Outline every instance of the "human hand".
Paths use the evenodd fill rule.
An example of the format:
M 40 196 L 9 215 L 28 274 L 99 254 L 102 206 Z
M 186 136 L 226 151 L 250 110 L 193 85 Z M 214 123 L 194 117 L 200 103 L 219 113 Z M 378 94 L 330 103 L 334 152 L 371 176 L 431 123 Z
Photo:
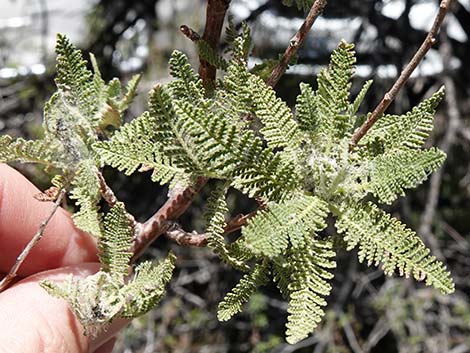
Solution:
M 43 237 L 30 253 L 17 274 L 23 279 L 0 294 L 0 352 L 23 353 L 47 352 L 54 353 L 83 353 L 87 352 L 104 353 L 111 352 L 114 342 L 113 337 L 123 325 L 123 321 L 113 324 L 103 335 L 92 341 L 83 334 L 83 329 L 80 323 L 75 317 L 64 300 L 54 298 L 38 285 L 45 278 L 55 281 L 63 280 L 69 274 L 85 277 L 99 270 L 96 245 L 92 237 L 76 228 L 67 212 L 59 208 L 47 226 Z M 53 206 L 51 202 L 40 202 L 32 197 L 40 191 L 15 170 L 0 163 L 0 278 L 11 269 L 17 257 L 38 229 L 41 222 L 46 218 Z

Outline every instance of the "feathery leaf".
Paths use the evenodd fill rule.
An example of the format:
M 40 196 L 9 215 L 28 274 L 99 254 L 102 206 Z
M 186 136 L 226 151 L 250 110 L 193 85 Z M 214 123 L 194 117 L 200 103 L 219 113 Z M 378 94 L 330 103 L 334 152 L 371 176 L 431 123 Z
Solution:
M 336 224 L 339 233 L 345 234 L 344 238 L 348 245 L 348 251 L 359 245 L 359 259 L 361 263 L 366 259 L 369 265 L 382 263 L 382 269 L 386 275 L 392 275 L 398 269 L 400 275 L 408 277 L 412 275 L 417 280 L 425 280 L 426 285 L 432 285 L 444 294 L 448 294 L 454 292 L 454 285 L 444 265 L 433 256 L 429 255 L 429 251 L 417 235 L 398 221 L 372 203 L 360 204 L 351 202 L 341 205 L 341 213 L 338 217 Z
M 218 319 L 221 321 L 227 321 L 234 315 L 242 311 L 242 305 L 248 301 L 250 297 L 254 294 L 258 287 L 265 285 L 268 281 L 269 268 L 266 262 L 261 263 L 263 264 L 257 264 L 251 272 L 244 275 L 238 284 L 233 288 L 231 292 L 227 293 L 223 301 L 218 305 Z
M 290 242 L 293 248 L 303 248 L 309 238 L 326 227 L 325 219 L 327 215 L 327 204 L 318 197 L 299 194 L 279 204 L 274 204 L 268 207 L 266 211 L 261 212 L 251 219 L 246 226 L 242 228 L 242 233 L 246 240 L 247 246 L 256 254 L 274 258 L 286 250 Z

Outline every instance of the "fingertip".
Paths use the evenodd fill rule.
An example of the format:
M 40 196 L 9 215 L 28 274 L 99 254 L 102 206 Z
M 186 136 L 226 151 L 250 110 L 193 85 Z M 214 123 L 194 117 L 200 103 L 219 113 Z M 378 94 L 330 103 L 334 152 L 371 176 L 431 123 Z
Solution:
M 0 294 L 0 347 L 6 352 L 56 352 L 87 353 L 90 347 L 90 339 L 83 335 L 83 327 L 73 314 L 65 300 L 55 298 L 51 296 L 39 285 L 40 281 L 46 278 L 55 281 L 61 281 L 71 274 L 76 276 L 85 277 L 94 273 L 100 268 L 98 263 L 88 263 L 77 266 L 73 266 L 45 272 L 32 276 L 22 281 Z
M 37 231 L 40 225 L 49 214 L 53 206 L 53 202 L 40 202 L 33 197 L 40 191 L 22 175 L 12 168 L 4 164 L 0 164 L 0 242 L 2 249 L 2 257 L 0 257 L 0 272 L 7 272 L 13 265 L 17 257 Z M 95 240 L 89 235 L 77 229 L 67 211 L 59 208 L 45 229 L 43 237 L 31 252 L 19 271 L 20 275 L 25 276 L 37 272 L 62 266 L 97 260 L 97 253 Z
M 93 352 L 94 353 L 110 353 L 112 352 L 117 339 L 114 337 L 102 345 Z

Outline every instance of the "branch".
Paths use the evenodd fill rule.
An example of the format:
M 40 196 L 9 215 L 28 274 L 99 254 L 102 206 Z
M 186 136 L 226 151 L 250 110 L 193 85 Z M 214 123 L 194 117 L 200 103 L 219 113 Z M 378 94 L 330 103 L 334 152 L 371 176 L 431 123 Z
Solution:
M 167 222 L 166 225 L 167 229 L 165 235 L 168 239 L 175 241 L 179 245 L 184 246 L 207 247 L 207 239 L 208 235 L 206 233 L 188 232 L 182 229 L 177 223 L 171 222 Z M 264 209 L 266 206 L 260 206 L 260 208 L 246 215 L 241 214 L 235 217 L 226 224 L 223 235 L 227 235 L 236 231 L 240 229 L 247 224 L 248 220 L 255 216 L 260 209 Z
M 196 42 L 200 40 L 201 39 L 199 34 L 189 27 L 185 25 L 181 25 L 183 26 L 180 26 L 180 31 L 189 39 L 194 42 Z
M 113 191 L 107 184 L 101 172 L 98 172 L 97 174 L 100 184 L 100 191 L 103 198 L 110 207 L 113 207 L 118 201 L 118 200 Z
M 165 233 L 170 229 L 172 225 L 171 221 L 178 219 L 187 209 L 191 204 L 195 197 L 206 183 L 208 179 L 199 176 L 194 185 L 188 187 L 182 188 L 175 187 L 172 191 L 169 198 L 161 208 L 149 219 L 144 223 L 137 226 L 136 230 L 137 230 L 134 242 L 133 257 L 133 262 L 147 249 L 149 245 L 161 235 Z
M 229 221 L 228 222 L 224 229 L 224 235 L 226 235 L 234 232 L 240 229 L 252 218 L 261 210 L 265 209 L 268 206 L 264 203 L 261 203 L 257 209 L 245 215 L 241 214 L 235 217 Z
M 194 184 L 185 188 L 177 188 L 173 189 L 169 198 L 166 202 L 152 217 L 142 224 L 137 224 L 135 228 L 136 232 L 133 251 L 134 255 L 132 259 L 133 263 L 147 249 L 149 245 L 161 235 L 165 233 L 169 230 L 171 225 L 170 221 L 174 221 L 182 215 L 191 204 L 194 198 L 206 183 L 208 179 L 203 177 L 199 177 Z M 208 0 L 206 14 L 206 23 L 202 39 L 203 39 L 215 50 L 217 50 L 226 13 L 230 4 L 230 0 Z M 216 75 L 216 68 L 212 66 L 204 60 L 200 59 L 200 63 L 199 74 L 206 89 L 212 87 L 214 83 Z M 181 26 L 181 31 L 191 39 L 200 36 L 186 26 Z
M 65 195 L 65 189 L 61 189 L 58 194 L 53 206 L 49 214 L 39 227 L 38 231 L 36 233 L 23 250 L 17 258 L 15 263 L 8 273 L 0 282 L 0 292 L 6 289 L 11 282 L 17 275 L 19 269 L 29 254 L 36 244 L 40 241 L 47 226 L 59 207 Z
M 185 231 L 178 225 L 174 224 L 171 229 L 166 232 L 165 236 L 170 239 L 176 242 L 178 245 L 185 246 L 203 247 L 207 246 L 207 238 L 206 234 L 200 234 L 194 231 L 190 233 Z
M 453 0 L 442 0 L 437 14 L 431 29 L 428 33 L 425 39 L 413 57 L 404 69 L 392 87 L 384 96 L 382 100 L 375 109 L 364 124 L 354 133 L 350 143 L 350 150 L 352 150 L 376 122 L 384 113 L 396 97 L 399 92 L 406 83 L 415 69 L 424 58 L 427 53 L 436 42 L 436 35 L 438 34 L 439 30 Z
M 207 42 L 212 49 L 217 52 L 218 47 L 226 13 L 230 4 L 231 0 L 208 0 L 206 15 L 206 23 L 202 39 Z M 203 82 L 205 88 L 211 91 L 216 77 L 216 68 L 208 63 L 208 62 L 200 58 L 199 74 Z
M 266 83 L 269 86 L 274 87 L 278 82 L 281 77 L 285 72 L 289 63 L 302 45 L 306 37 L 314 23 L 325 7 L 327 3 L 327 0 L 316 0 L 312 6 L 305 20 L 297 32 L 291 40 L 289 45 L 286 49 L 278 65 L 274 69 L 270 77 Z

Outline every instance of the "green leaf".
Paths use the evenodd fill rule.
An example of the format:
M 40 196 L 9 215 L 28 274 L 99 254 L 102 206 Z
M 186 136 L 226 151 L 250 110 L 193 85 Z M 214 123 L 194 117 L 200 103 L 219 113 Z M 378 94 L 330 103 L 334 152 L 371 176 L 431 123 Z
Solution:
M 100 237 L 102 229 L 101 225 L 102 217 L 99 211 L 99 201 L 101 200 L 100 183 L 97 175 L 98 171 L 93 160 L 84 160 L 77 166 L 77 170 L 71 183 L 72 189 L 70 193 L 70 197 L 72 200 L 76 200 L 76 204 L 79 208 L 78 212 L 74 213 L 73 218 L 76 225 L 81 229 L 95 236 Z
M 155 307 L 165 294 L 165 287 L 171 279 L 175 265 L 176 257 L 171 251 L 165 260 L 156 265 L 149 261 L 144 262 L 137 266 L 133 280 L 123 287 L 120 292 L 127 300 L 121 317 L 136 317 L 144 314 Z
M 108 272 L 111 276 L 116 277 L 116 281 L 121 281 L 124 285 L 124 278 L 128 275 L 129 269 L 129 263 L 133 254 L 131 250 L 133 242 L 133 229 L 123 203 L 117 202 L 111 209 L 104 218 L 103 227 L 103 231 L 98 243 L 99 257 L 100 261 L 103 266 L 103 271 Z
M 382 269 L 386 275 L 392 275 L 398 270 L 400 275 L 407 277 L 411 275 L 417 280 L 424 280 L 427 285 L 431 285 L 438 289 L 444 294 L 454 293 L 454 285 L 444 265 L 433 256 L 429 255 L 429 251 L 419 237 L 412 230 L 408 229 L 397 220 L 371 203 L 363 204 L 352 202 L 341 204 L 341 212 L 337 219 L 336 226 L 339 233 L 345 234 L 344 238 L 350 250 L 359 245 L 359 261 L 362 262 L 366 260 L 369 265 L 382 263 Z
M 58 33 L 56 42 L 57 64 L 56 68 L 57 72 L 55 81 L 64 103 L 71 109 L 77 109 L 80 114 L 89 125 L 93 128 L 97 127 L 99 123 L 99 119 L 96 115 L 100 108 L 99 104 L 104 99 L 97 99 L 100 95 L 100 91 L 103 87 L 99 81 L 98 72 L 93 80 L 93 73 L 85 67 L 87 63 L 83 58 L 81 52 L 72 44 L 66 36 Z
M 327 204 L 318 197 L 299 194 L 279 204 L 270 205 L 266 211 L 262 211 L 250 220 L 246 226 L 242 228 L 242 233 L 246 240 L 247 246 L 256 254 L 266 256 L 270 258 L 275 258 L 286 250 L 289 243 L 295 248 L 303 248 L 310 237 L 314 236 L 316 232 L 323 230 L 326 226 L 325 219 L 328 211 Z
M 321 123 L 319 114 L 318 109 L 318 98 L 313 90 L 310 85 L 304 83 L 300 83 L 300 89 L 301 93 L 297 96 L 296 111 L 296 118 L 299 125 L 300 130 L 311 134 L 315 134 Z
M 187 100 L 191 102 L 203 101 L 205 96 L 205 92 L 200 78 L 193 70 L 186 55 L 176 50 L 172 54 L 169 62 L 170 66 L 170 72 L 174 80 L 168 84 L 168 88 L 174 98 Z
M 349 105 L 348 111 L 350 115 L 350 116 L 354 116 L 358 111 L 365 98 L 365 97 L 369 90 L 373 82 L 373 80 L 369 80 L 365 82 L 365 83 L 355 99 L 353 103 Z
M 432 148 L 428 150 L 417 150 L 409 149 L 397 150 L 375 157 L 370 163 L 370 178 L 369 187 L 374 195 L 382 202 L 390 205 L 397 197 L 405 195 L 405 189 L 410 189 L 414 188 L 426 180 L 430 173 L 439 169 L 443 163 L 446 157 L 445 153 L 436 148 Z
M 362 146 L 367 146 L 380 141 L 385 152 L 397 148 L 418 148 L 422 147 L 433 128 L 433 122 L 436 109 L 438 105 L 445 95 L 444 87 L 442 87 L 429 98 L 424 101 L 405 115 L 385 115 L 378 120 L 361 142 Z
M 100 157 L 102 163 L 114 167 L 128 175 L 130 175 L 140 168 L 146 170 L 153 169 L 152 180 L 161 184 L 169 183 L 174 186 L 177 182 L 188 183 L 188 177 L 183 170 L 173 165 L 171 159 L 165 156 L 162 152 L 156 136 L 156 122 L 147 112 L 127 124 L 115 132 L 110 140 L 96 143 L 92 147 Z
M 342 41 L 337 48 L 332 53 L 328 69 L 323 69 L 319 74 L 317 79 L 318 83 L 318 110 L 320 117 L 321 129 L 324 133 L 337 138 L 343 138 L 350 134 L 353 126 L 353 120 L 347 112 L 349 105 L 349 99 L 351 84 L 351 79 L 354 72 L 354 65 L 356 62 L 354 49 L 354 45 L 346 42 Z
M 54 165 L 56 157 L 52 151 L 50 151 L 49 146 L 45 144 L 42 140 L 25 140 L 21 138 L 14 138 L 5 134 L 4 136 L 0 136 L 0 162 L 5 163 L 18 161 L 24 163 L 38 163 L 48 165 L 46 166 Z
M 274 148 L 285 148 L 293 152 L 294 155 L 302 139 L 300 130 L 296 122 L 293 118 L 291 111 L 284 101 L 277 97 L 274 90 L 266 85 L 262 79 L 254 75 L 249 78 L 248 84 L 251 88 L 254 106 L 253 111 L 262 122 L 263 126 L 260 131 L 266 139 L 269 147 Z
M 221 321 L 228 321 L 234 314 L 241 312 L 243 304 L 247 302 L 252 295 L 256 292 L 257 288 L 267 283 L 269 279 L 268 278 L 269 271 L 268 266 L 264 261 L 262 264 L 257 264 L 251 272 L 244 275 L 238 284 L 233 288 L 231 292 L 227 293 L 223 301 L 219 304 L 218 311 L 218 319 Z
M 308 239 L 304 248 L 293 249 L 286 260 L 287 265 L 290 270 L 290 277 L 281 280 L 290 283 L 287 285 L 289 294 L 288 319 L 286 326 L 286 338 L 289 343 L 294 344 L 308 336 L 316 327 L 324 315 L 322 307 L 328 304 L 324 298 L 330 294 L 331 290 L 331 286 L 329 282 L 334 276 L 329 270 L 336 267 L 334 259 L 336 253 L 332 250 L 333 246 L 331 241 L 316 240 L 311 238 Z M 278 275 L 284 273 L 279 271 Z
M 238 254 L 237 252 L 233 252 L 231 247 L 226 244 L 224 236 L 225 228 L 226 224 L 225 219 L 225 214 L 228 213 L 228 209 L 225 198 L 227 187 L 225 184 L 219 184 L 212 192 L 207 202 L 207 209 L 205 215 L 208 225 L 206 230 L 207 238 L 207 245 L 226 263 L 236 268 L 247 271 L 248 267 L 240 258 L 244 258 L 243 254 Z

